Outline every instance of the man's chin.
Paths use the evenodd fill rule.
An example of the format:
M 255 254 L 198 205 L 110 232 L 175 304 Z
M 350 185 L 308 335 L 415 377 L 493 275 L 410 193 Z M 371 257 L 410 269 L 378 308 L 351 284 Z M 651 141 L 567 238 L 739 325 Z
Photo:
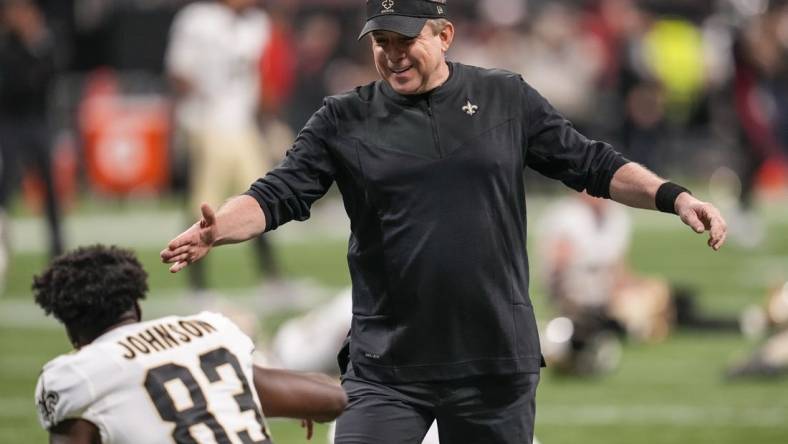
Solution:
M 404 95 L 411 95 L 420 93 L 418 85 L 414 85 L 414 82 L 409 81 L 400 83 L 395 80 L 391 80 L 389 83 L 393 90 L 399 94 Z

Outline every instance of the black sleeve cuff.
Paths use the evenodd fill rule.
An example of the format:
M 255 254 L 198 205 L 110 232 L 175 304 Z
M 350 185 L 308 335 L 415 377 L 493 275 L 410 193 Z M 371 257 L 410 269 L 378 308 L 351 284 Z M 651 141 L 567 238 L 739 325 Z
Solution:
M 615 174 L 620 168 L 632 161 L 626 158 L 622 155 L 617 155 L 611 166 L 609 175 L 606 187 L 605 186 L 606 192 L 604 198 L 610 199 L 610 185 Z
M 264 214 L 266 225 L 264 233 L 276 229 L 278 225 L 275 222 L 272 214 L 268 208 L 262 197 L 254 188 L 253 186 L 243 194 L 253 197 L 258 203 L 261 209 Z
M 607 166 L 596 171 L 599 171 L 591 176 L 590 184 L 585 188 L 589 195 L 602 198 L 610 199 L 610 185 L 615 174 L 621 167 L 630 162 L 629 160 L 608 146 L 608 151 L 600 164 Z

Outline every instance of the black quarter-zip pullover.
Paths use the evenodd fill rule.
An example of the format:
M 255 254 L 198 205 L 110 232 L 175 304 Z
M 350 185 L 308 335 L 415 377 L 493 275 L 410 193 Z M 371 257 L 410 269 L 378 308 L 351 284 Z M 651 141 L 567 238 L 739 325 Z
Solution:
M 594 196 L 609 197 L 609 185 L 614 172 L 627 161 L 607 144 L 585 138 L 517 74 L 450 63 L 451 75 L 443 85 L 426 94 L 407 96 L 397 94 L 382 80 L 327 99 L 302 130 L 282 163 L 252 185 L 247 193 L 259 201 L 270 231 L 287 221 L 308 219 L 311 204 L 325 193 L 336 181 L 352 226 L 347 258 L 353 287 L 353 318 L 350 337 L 350 360 L 357 375 L 373 380 L 402 382 L 452 379 L 487 374 L 538 372 L 541 360 L 537 329 L 528 290 L 528 261 L 526 251 L 526 211 L 523 169 L 526 165 L 579 191 L 584 189 Z

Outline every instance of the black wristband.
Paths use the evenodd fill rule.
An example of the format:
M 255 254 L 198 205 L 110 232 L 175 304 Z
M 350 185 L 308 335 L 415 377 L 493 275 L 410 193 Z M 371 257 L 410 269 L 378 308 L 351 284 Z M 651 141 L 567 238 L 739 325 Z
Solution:
M 692 194 L 689 190 L 679 185 L 672 182 L 664 182 L 658 189 L 655 196 L 655 204 L 657 209 L 662 212 L 676 214 L 675 207 L 675 201 L 682 192 L 686 192 Z

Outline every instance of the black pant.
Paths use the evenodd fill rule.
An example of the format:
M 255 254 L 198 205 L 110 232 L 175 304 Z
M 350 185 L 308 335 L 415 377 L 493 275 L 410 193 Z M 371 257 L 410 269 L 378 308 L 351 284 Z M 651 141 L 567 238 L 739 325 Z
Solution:
M 63 252 L 63 244 L 60 221 L 60 210 L 55 189 L 51 157 L 51 145 L 50 134 L 46 125 L 42 120 L 30 118 L 31 119 L 6 120 L 0 121 L 0 208 L 5 208 L 16 189 L 21 175 L 22 167 L 30 168 L 38 174 L 45 186 L 46 216 L 50 233 L 50 254 L 53 258 Z
M 354 373 L 351 364 L 342 378 L 342 385 L 347 393 L 349 401 L 347 410 L 338 418 L 334 444 L 420 444 L 433 420 L 437 420 L 438 430 L 441 444 L 531 444 L 533 439 L 535 407 L 535 395 L 540 376 L 536 373 L 484 376 L 454 380 L 400 384 L 380 383 L 362 379 Z

